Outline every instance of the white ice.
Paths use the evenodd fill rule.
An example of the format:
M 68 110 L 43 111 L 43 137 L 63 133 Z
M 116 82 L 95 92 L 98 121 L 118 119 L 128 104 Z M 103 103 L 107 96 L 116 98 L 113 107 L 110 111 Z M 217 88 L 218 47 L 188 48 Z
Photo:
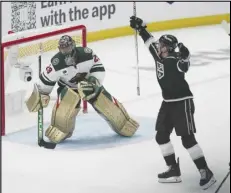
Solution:
M 141 126 L 136 136 L 130 139 L 121 138 L 114 134 L 97 114 L 89 107 L 89 114 L 78 116 L 76 131 L 73 138 L 60 145 L 54 150 L 47 150 L 36 146 L 36 114 L 30 115 L 26 112 L 20 116 L 7 117 L 7 125 L 6 129 L 9 134 L 2 138 L 2 193 L 49 193 L 53 192 L 60 193 L 163 193 L 197 193 L 202 192 L 198 184 L 200 176 L 187 152 L 182 146 L 180 138 L 173 133 L 172 138 L 176 153 L 180 158 L 183 182 L 179 184 L 168 184 L 164 185 L 157 182 L 157 174 L 164 171 L 166 167 L 159 148 L 154 139 L 155 133 L 154 128 L 157 115 L 162 100 L 161 91 L 157 82 L 152 58 L 140 38 L 139 44 L 141 96 L 136 95 L 136 81 L 134 37 L 130 36 L 95 42 L 88 45 L 98 54 L 106 68 L 107 74 L 105 81 L 105 86 L 110 93 L 123 103 L 128 112 L 140 122 Z M 197 139 L 205 154 L 206 158 L 218 181 L 216 185 L 204 192 L 213 193 L 229 169 L 230 153 L 230 41 L 229 37 L 220 26 L 210 26 L 154 33 L 156 38 L 165 33 L 171 33 L 175 35 L 190 48 L 192 56 L 192 66 L 187 75 L 187 79 L 195 96 L 196 111 L 195 116 L 197 131 Z M 230 193 L 230 179 L 228 179 L 219 193 Z M 45 110 L 45 121 L 47 126 L 51 108 Z M 8 92 L 13 89 L 16 81 L 12 79 Z M 17 81 L 17 88 L 26 87 Z M 48 56 L 44 61 L 49 62 Z

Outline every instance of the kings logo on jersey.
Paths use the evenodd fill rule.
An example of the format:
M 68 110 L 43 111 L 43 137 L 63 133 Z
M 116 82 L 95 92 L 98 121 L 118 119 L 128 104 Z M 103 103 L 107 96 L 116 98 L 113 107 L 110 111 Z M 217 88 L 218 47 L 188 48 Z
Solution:
M 162 63 L 158 62 L 157 63 L 157 71 L 156 69 L 158 79 L 162 79 L 164 76 L 164 65 Z

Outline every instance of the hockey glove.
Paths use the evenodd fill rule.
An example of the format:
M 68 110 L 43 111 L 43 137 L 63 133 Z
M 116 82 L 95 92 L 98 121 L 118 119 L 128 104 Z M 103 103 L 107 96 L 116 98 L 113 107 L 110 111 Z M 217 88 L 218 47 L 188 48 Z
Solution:
M 94 98 L 96 98 L 101 91 L 102 90 L 102 86 L 98 84 L 100 83 L 98 81 L 95 77 L 90 76 L 92 77 L 90 77 L 86 80 L 82 81 L 79 83 L 78 84 L 78 90 L 81 97 L 83 99 L 88 101 Z
M 130 18 L 130 27 L 136 30 L 141 31 L 141 30 L 146 28 L 147 27 L 145 23 L 144 23 L 142 19 L 141 19 L 137 17 L 133 16 L 131 17 Z
M 179 43 L 178 46 L 180 53 L 181 58 L 184 60 L 188 60 L 190 56 L 190 53 L 187 47 L 185 47 L 183 43 Z

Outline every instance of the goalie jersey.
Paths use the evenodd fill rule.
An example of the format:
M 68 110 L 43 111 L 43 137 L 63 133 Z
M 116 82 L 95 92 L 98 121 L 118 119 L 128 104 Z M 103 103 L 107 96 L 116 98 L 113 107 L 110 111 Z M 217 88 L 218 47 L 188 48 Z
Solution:
M 75 47 L 70 55 L 63 55 L 60 51 L 54 56 L 52 57 L 51 62 L 41 73 L 39 77 L 38 87 L 40 92 L 44 94 L 50 94 L 54 87 L 57 82 L 60 87 L 68 86 L 73 89 L 77 89 L 77 84 L 81 81 L 90 76 L 95 76 L 99 81 L 101 85 L 104 79 L 105 69 L 99 58 L 97 56 L 90 48 L 84 47 Z

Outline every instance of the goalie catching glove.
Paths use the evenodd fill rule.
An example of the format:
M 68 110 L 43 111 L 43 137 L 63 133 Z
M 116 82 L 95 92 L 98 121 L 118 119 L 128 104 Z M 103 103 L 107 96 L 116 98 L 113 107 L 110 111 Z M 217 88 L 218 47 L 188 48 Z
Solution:
M 79 83 L 78 84 L 78 90 L 80 95 L 83 100 L 91 101 L 89 100 L 96 98 L 100 92 L 101 91 L 101 87 L 102 87 L 99 82 L 95 77 L 91 76 L 86 80 L 82 81 Z
M 43 94 L 39 92 L 39 89 L 37 85 L 35 83 L 34 85 L 34 89 L 31 95 L 26 102 L 26 105 L 30 113 L 31 112 L 37 112 L 39 109 L 44 108 L 48 106 L 50 100 L 50 96 L 48 95 Z

